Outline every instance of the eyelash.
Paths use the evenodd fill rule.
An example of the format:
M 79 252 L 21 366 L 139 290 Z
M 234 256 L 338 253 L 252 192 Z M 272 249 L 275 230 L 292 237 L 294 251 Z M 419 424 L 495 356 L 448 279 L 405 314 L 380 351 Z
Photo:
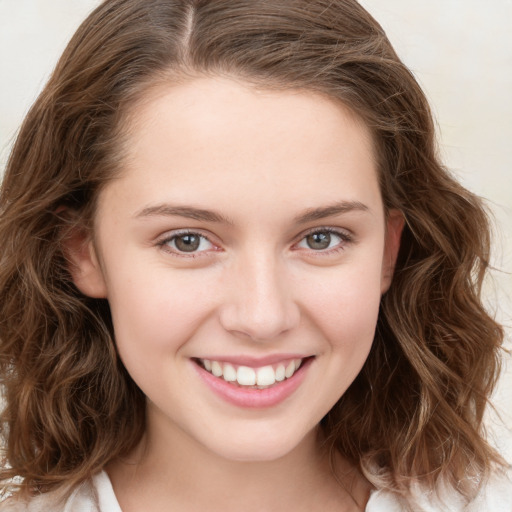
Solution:
M 194 258 L 208 256 L 210 251 L 210 250 L 187 252 L 169 247 L 169 244 L 179 238 L 189 235 L 198 237 L 202 240 L 205 240 L 215 248 L 218 247 L 206 236 L 198 231 L 186 230 L 174 232 L 171 236 L 166 236 L 162 239 L 157 241 L 156 245 L 161 248 L 166 252 L 176 257 L 187 258 Z
M 307 237 L 315 234 L 324 233 L 332 234 L 338 237 L 341 240 L 334 247 L 321 250 L 315 250 L 311 248 L 305 248 L 314 255 L 319 257 L 332 255 L 337 253 L 346 249 L 346 246 L 354 241 L 353 236 L 348 231 L 330 227 L 321 227 L 319 228 L 314 228 L 302 235 L 302 236 L 297 244 L 303 242 Z
M 305 250 L 307 250 L 316 256 L 327 256 L 345 250 L 346 246 L 354 241 L 352 235 L 348 232 L 344 230 L 328 227 L 318 227 L 310 230 L 302 235 L 298 242 L 294 244 L 295 246 L 304 241 L 307 237 L 315 234 L 324 233 L 332 234 L 338 237 L 341 241 L 334 247 L 325 249 L 317 250 L 310 248 Z M 187 252 L 176 249 L 170 248 L 169 244 L 179 238 L 187 235 L 196 236 L 206 241 L 218 250 L 218 247 L 205 235 L 197 231 L 187 230 L 175 232 L 171 235 L 157 241 L 156 245 L 160 247 L 168 253 L 176 257 L 193 258 L 209 256 L 210 250 L 196 251 Z

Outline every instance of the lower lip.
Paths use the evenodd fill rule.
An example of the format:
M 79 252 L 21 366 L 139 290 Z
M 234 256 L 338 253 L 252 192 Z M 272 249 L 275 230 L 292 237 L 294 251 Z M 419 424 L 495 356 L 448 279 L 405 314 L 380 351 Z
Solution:
M 267 408 L 275 406 L 279 404 L 289 397 L 299 386 L 303 380 L 313 358 L 306 360 L 293 376 L 268 388 L 262 389 L 247 388 L 231 384 L 220 378 L 214 376 L 196 363 L 192 363 L 196 369 L 200 377 L 212 391 L 226 401 L 239 407 L 248 408 Z

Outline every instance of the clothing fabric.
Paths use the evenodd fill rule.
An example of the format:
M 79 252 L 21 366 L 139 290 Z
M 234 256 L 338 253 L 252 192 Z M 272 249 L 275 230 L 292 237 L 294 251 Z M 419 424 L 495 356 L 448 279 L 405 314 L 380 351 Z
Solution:
M 483 486 L 478 494 L 468 505 L 462 496 L 451 489 L 441 488 L 436 491 L 418 488 L 413 489 L 413 493 L 407 502 L 409 507 L 394 493 L 383 490 L 373 492 L 364 512 L 401 512 L 408 510 L 415 512 L 512 512 L 512 470 L 506 473 L 496 474 L 493 479 L 489 481 L 487 485 Z
M 77 488 L 68 499 L 63 502 L 53 493 L 49 493 L 34 497 L 29 503 L 21 503 L 8 500 L 0 505 L 0 512 L 122 512 L 113 490 L 111 482 L 106 472 L 101 472 L 94 477 L 92 481 Z M 460 497 L 452 493 L 439 493 L 439 499 L 434 492 L 423 492 L 418 489 L 414 494 L 413 507 L 414 512 L 512 512 L 512 477 L 503 474 L 496 477 L 485 486 L 471 504 L 465 505 Z M 379 490 L 372 493 L 366 508 L 364 512 L 404 512 L 405 506 L 395 494 L 384 490 Z
M 110 480 L 106 472 L 102 472 L 94 476 L 91 482 L 87 482 L 79 487 L 71 494 L 67 500 L 63 501 L 54 493 L 42 494 L 33 498 L 27 503 L 14 502 L 7 500 L 0 508 L 0 512 L 122 512 L 113 490 Z

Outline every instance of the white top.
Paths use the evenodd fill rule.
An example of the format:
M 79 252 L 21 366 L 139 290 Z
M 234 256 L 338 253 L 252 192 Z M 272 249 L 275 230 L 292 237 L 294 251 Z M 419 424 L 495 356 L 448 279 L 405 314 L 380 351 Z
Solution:
M 27 503 L 15 502 L 8 500 L 0 505 L 1 512 L 122 512 L 115 495 L 108 475 L 103 471 L 95 476 L 91 483 L 85 484 L 76 489 L 64 503 L 57 503 L 54 493 L 43 494 L 32 499 Z M 442 503 L 434 497 L 434 492 L 416 493 L 414 505 L 414 512 L 512 512 L 512 479 L 510 475 L 499 475 L 482 490 L 471 504 L 465 506 L 460 497 L 453 494 L 446 494 Z M 392 492 L 382 491 L 373 491 L 366 507 L 366 512 L 402 512 L 406 509 Z

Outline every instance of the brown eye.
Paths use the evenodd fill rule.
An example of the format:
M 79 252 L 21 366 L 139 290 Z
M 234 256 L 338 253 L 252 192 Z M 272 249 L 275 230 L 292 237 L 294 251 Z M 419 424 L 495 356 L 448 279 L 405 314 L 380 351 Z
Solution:
M 305 240 L 307 245 L 310 249 L 317 250 L 322 250 L 326 249 L 330 246 L 331 242 L 331 233 L 327 232 L 316 232 L 307 236 Z
M 213 244 L 204 236 L 197 233 L 183 233 L 180 235 L 175 235 L 162 242 L 161 245 L 165 245 L 171 249 L 174 253 L 199 253 L 207 251 L 213 248 Z
M 180 235 L 173 238 L 174 244 L 177 250 L 184 252 L 193 252 L 197 250 L 200 246 L 201 240 L 201 236 L 194 234 L 183 234 L 185 235 Z
M 302 238 L 296 246 L 299 249 L 305 249 L 327 255 L 345 248 L 352 243 L 353 239 L 350 233 L 340 229 L 320 228 L 314 231 L 311 231 Z

